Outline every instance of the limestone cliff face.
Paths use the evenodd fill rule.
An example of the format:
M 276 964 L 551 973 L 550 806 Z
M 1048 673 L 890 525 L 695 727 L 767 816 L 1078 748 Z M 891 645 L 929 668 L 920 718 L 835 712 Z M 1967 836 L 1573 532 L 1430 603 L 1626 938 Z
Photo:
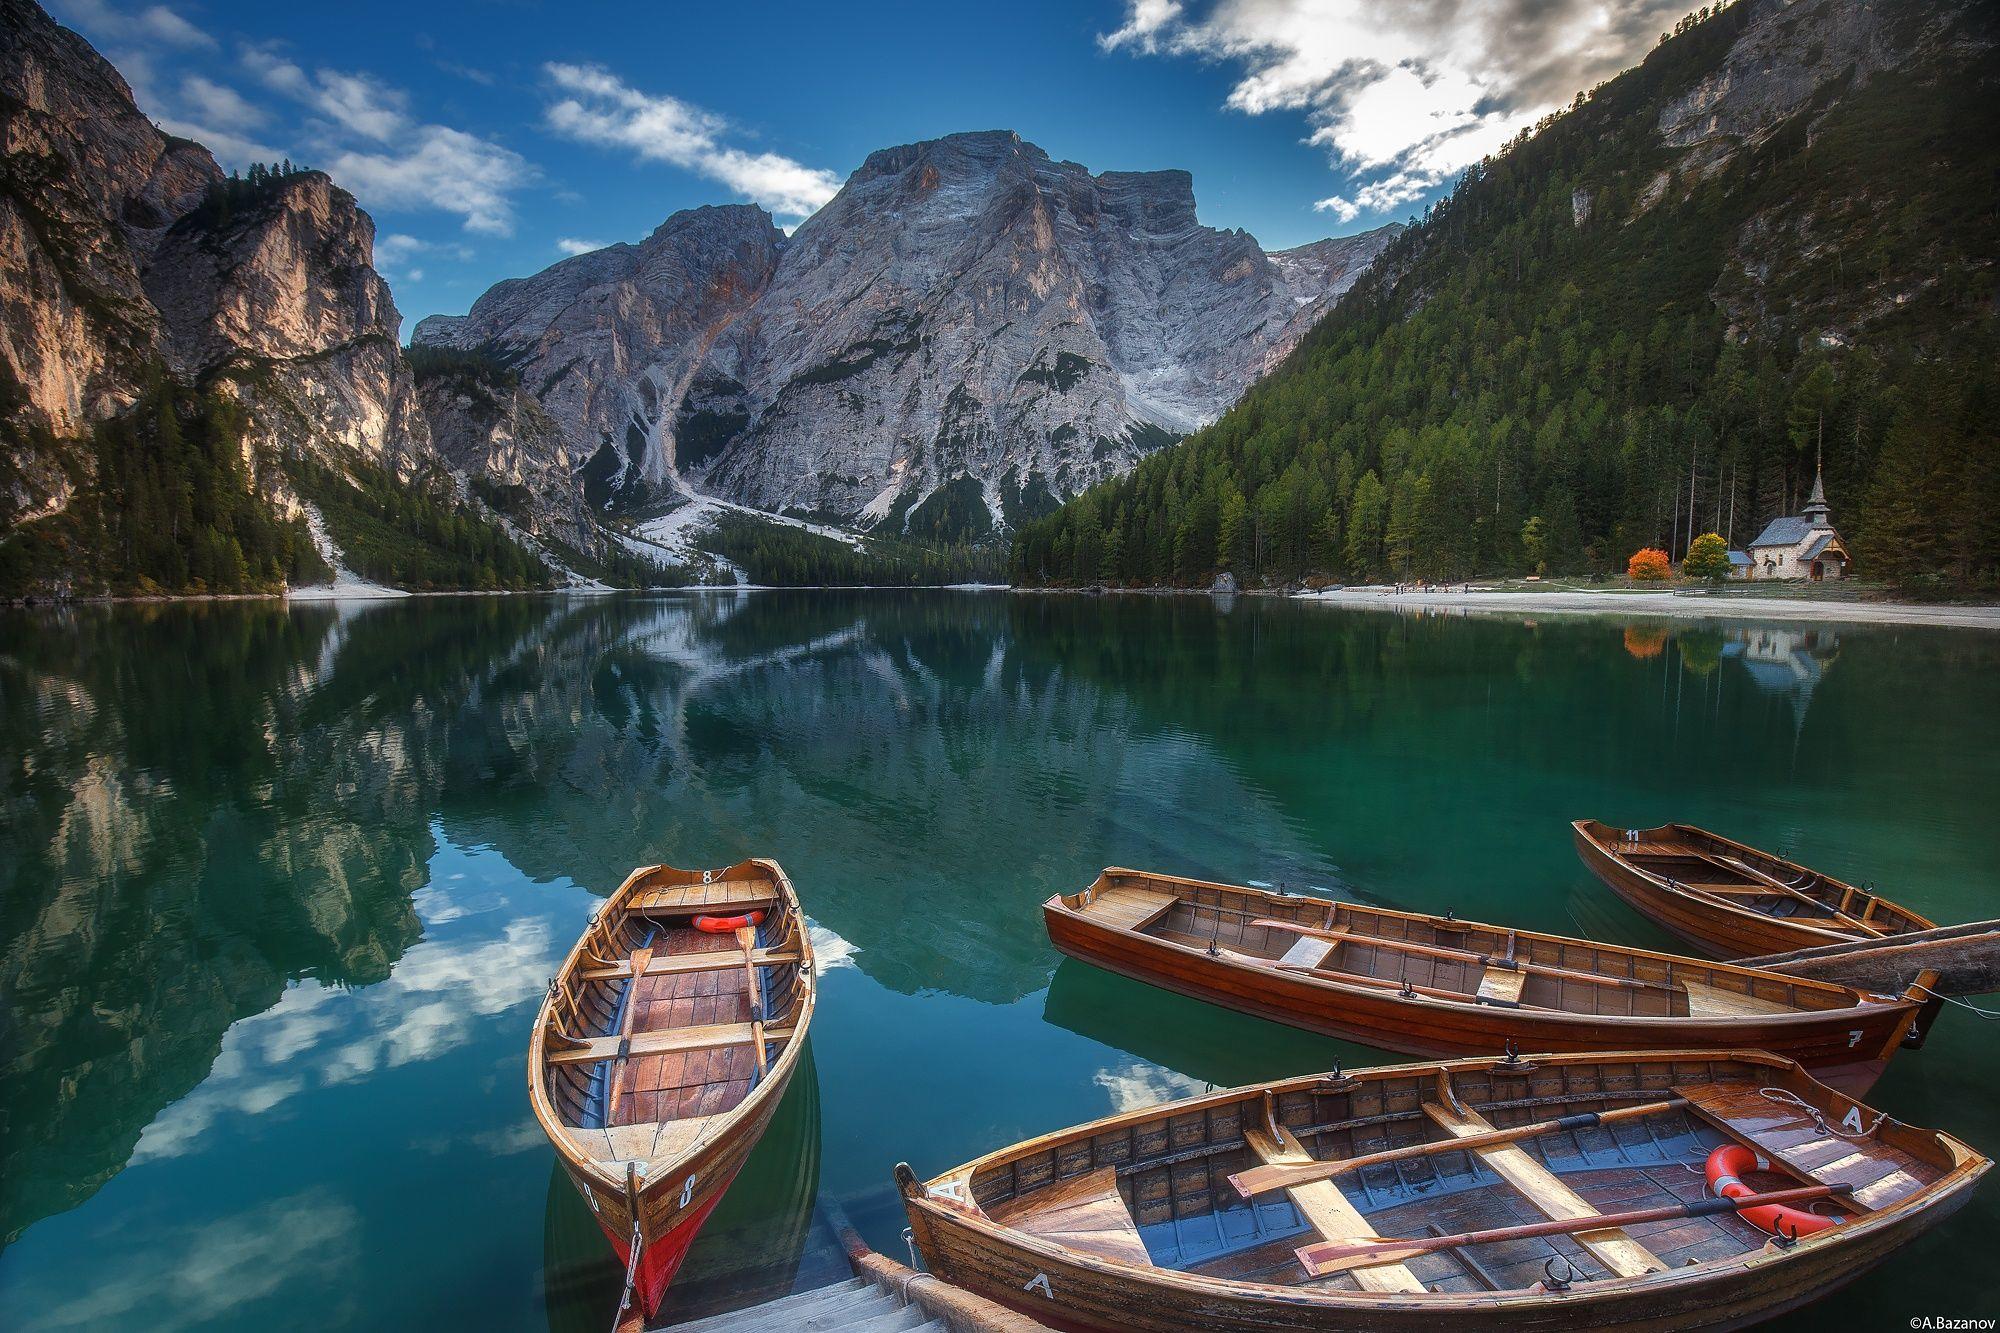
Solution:
M 218 382 L 247 402 L 253 447 L 319 455 L 330 462 L 357 457 L 408 479 L 435 463 L 428 424 L 397 343 L 401 319 L 386 283 L 372 266 L 373 222 L 349 194 L 321 173 L 307 172 L 281 180 L 240 212 L 205 204 L 168 227 L 144 273 L 145 290 L 163 321 L 162 355 L 171 369 L 186 379 L 222 373 Z
M 277 460 L 307 455 L 333 467 L 361 463 L 464 495 L 479 493 L 432 445 L 432 430 L 399 344 L 401 318 L 386 282 L 373 267 L 374 221 L 324 173 L 301 171 L 252 181 L 226 180 L 205 148 L 162 134 L 137 110 L 125 81 L 82 38 L 59 27 L 29 0 L 0 0 L 0 405 L 0 537 L 16 523 L 57 514 L 93 478 L 97 459 L 90 428 L 130 406 L 147 383 L 162 374 L 239 399 L 248 424 L 243 446 L 253 487 L 282 512 L 299 508 Z M 540 472 L 514 517 L 525 528 L 573 522 L 580 509 L 567 459 Z M 466 425 L 453 421 L 454 439 L 464 440 Z
M 714 351 L 676 423 L 679 434 L 702 424 L 707 455 L 682 459 L 704 488 L 759 507 L 890 524 L 948 486 L 976 495 L 994 522 L 1017 521 L 1044 495 L 1064 496 L 1126 468 L 1168 436 L 1190 431 L 1226 408 L 1380 246 L 1380 234 L 1278 262 L 1243 232 L 1218 232 L 1197 222 L 1191 180 L 1185 172 L 1090 174 L 1006 133 L 966 134 L 874 153 L 832 202 L 796 231 L 768 292 Z
M 561 430 L 570 451 L 587 466 L 579 480 L 595 503 L 672 488 L 671 415 L 718 334 L 738 319 L 768 286 L 785 239 L 767 214 L 752 205 L 698 208 L 675 214 L 639 245 L 621 244 L 563 261 L 532 277 L 501 282 L 478 299 L 467 316 L 427 318 L 413 333 L 418 344 L 468 349 L 486 346 L 511 365 Z
M 1940 228 L 1934 218 L 1888 245 L 1882 242 L 1899 187 L 1872 174 L 1845 180 L 1816 166 L 1782 179 L 1768 163 L 1788 157 L 1782 136 L 1802 133 L 1810 145 L 1847 104 L 1887 78 L 1916 106 L 1940 104 L 1948 88 L 1989 84 L 2000 33 L 1993 6 L 1946 0 L 1929 3 L 1858 3 L 1840 0 L 1748 0 L 1730 15 L 1740 29 L 1709 72 L 1658 111 L 1659 140 L 1680 158 L 1652 184 L 1652 201 L 1737 167 L 1771 184 L 1741 187 L 1757 203 L 1735 233 L 1731 268 L 1711 292 L 1737 338 L 1760 332 L 1811 330 L 1823 347 L 1852 346 L 1868 340 L 1870 326 L 1904 315 L 1915 301 L 1968 280 L 1923 249 Z M 1838 276 L 1833 282 L 1800 282 L 1799 277 L 1832 263 Z M 1866 264 L 1852 257 L 1879 248 L 1880 255 Z M 1813 190 L 1824 195 L 1817 207 L 1801 202 Z M 1829 165 L 1837 169 L 1844 151 L 1836 144 Z
M 1378 254 L 1394 228 L 1267 255 L 1249 235 L 1201 226 L 1186 172 L 1090 174 L 1004 132 L 961 134 L 874 153 L 832 201 L 785 239 L 758 208 L 703 209 L 676 215 L 641 245 L 612 247 L 494 287 L 465 316 L 427 320 L 414 333 L 418 344 L 491 349 L 515 365 L 581 457 L 592 503 L 640 500 L 688 487 L 761 508 L 897 529 L 943 489 L 985 525 L 1006 522 L 1130 465 L 1144 450 L 1211 419 L 1277 359 Z
M 130 403 L 137 377 L 160 348 L 161 324 L 145 293 L 141 273 L 166 226 L 199 202 L 222 174 L 205 148 L 163 135 L 136 109 L 124 80 L 78 36 L 56 26 L 30 0 L 0 0 L 0 433 L 7 435 L 12 467 L 0 467 L 0 523 L 61 509 L 75 488 L 75 462 L 58 444 Z
M 498 381 L 488 376 L 446 372 L 418 375 L 419 400 L 437 452 L 449 467 L 473 479 L 473 488 L 488 503 L 534 537 L 554 539 L 591 555 L 602 547 L 602 535 L 575 479 L 580 460 L 572 453 L 560 427 L 538 401 L 516 382 Z

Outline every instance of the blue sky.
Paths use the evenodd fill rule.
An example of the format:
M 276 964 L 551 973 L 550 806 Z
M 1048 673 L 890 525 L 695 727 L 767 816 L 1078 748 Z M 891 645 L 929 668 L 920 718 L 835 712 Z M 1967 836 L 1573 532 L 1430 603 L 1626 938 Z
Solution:
M 758 201 L 789 228 L 827 198 L 871 150 L 963 130 L 1004 128 L 1094 171 L 1181 168 L 1191 172 L 1203 222 L 1247 230 L 1272 249 L 1407 218 L 1446 189 L 1462 168 L 1553 107 L 1643 55 L 1682 7 L 1648 0 L 1031 0 L 1018 3 L 558 4 L 516 0 L 272 5 L 221 0 L 48 0 L 57 19 L 82 32 L 125 73 L 144 109 L 166 128 L 206 142 L 227 168 L 278 155 L 330 171 L 377 218 L 378 258 L 408 325 L 430 312 L 460 312 L 493 281 L 536 271 L 579 247 L 641 238 L 673 211 L 706 203 Z

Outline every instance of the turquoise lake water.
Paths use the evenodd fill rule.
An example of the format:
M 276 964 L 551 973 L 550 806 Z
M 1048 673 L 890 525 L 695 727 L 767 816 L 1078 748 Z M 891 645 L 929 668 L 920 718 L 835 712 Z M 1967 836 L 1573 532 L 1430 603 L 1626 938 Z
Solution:
M 1208 1007 L 1060 959 L 1044 938 L 1037 904 L 1117 863 L 1661 947 L 1671 942 L 1600 888 L 1571 851 L 1566 821 L 1696 822 L 1881 890 L 1941 922 L 2000 916 L 2000 634 L 1895 628 L 1405 615 L 1242 599 L 811 592 L 612 598 L 453 598 L 335 607 L 251 603 L 0 612 L 0 1323 L 10 1327 L 604 1328 L 620 1274 L 526 1110 L 523 1050 L 545 982 L 595 904 L 636 864 L 722 865 L 752 854 L 779 858 L 802 894 L 824 970 L 809 1066 L 684 1271 L 690 1302 L 811 1280 L 814 1200 L 838 1204 L 879 1249 L 903 1255 L 889 1169 L 906 1159 L 924 1176 L 1022 1137 L 1192 1090 L 1396 1058 Z M 1842 1325 L 1905 1328 L 1911 1315 L 2000 1315 L 1990 1249 L 2000 1201 L 1990 1184 L 1956 1220 L 1838 1298 Z M 1871 1099 L 1899 1117 L 2000 1150 L 2000 1026 L 1948 1010 L 1925 1050 L 1900 1057 Z

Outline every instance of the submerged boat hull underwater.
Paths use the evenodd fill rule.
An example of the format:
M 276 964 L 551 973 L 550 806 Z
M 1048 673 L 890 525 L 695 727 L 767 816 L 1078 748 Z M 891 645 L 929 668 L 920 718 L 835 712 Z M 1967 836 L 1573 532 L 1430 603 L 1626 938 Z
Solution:
M 806 1037 L 815 997 L 810 940 L 796 893 L 776 862 L 752 859 L 720 871 L 689 871 L 663 866 L 640 868 L 605 902 L 554 978 L 536 1024 L 529 1052 L 529 1091 L 537 1119 L 628 1272 L 620 1323 L 652 1317 L 694 1240 L 761 1136 L 784 1094 Z
M 1934 930 L 1934 923 L 1878 895 L 1692 825 L 1670 824 L 1648 829 L 1616 829 L 1591 819 L 1572 822 L 1575 845 L 1585 865 L 1631 907 L 1680 939 L 1715 956 L 1733 960 L 1847 942 Z
M 1923 1034 L 1934 1000 L 1869 994 L 1827 983 L 1562 937 L 1110 867 L 1084 893 L 1054 896 L 1044 904 L 1045 923 L 1055 947 L 1074 957 L 1148 983 L 1301 1028 L 1417 1056 L 1685 1048 L 1690 1045 L 1769 1050 L 1804 1064 L 1822 1080 L 1858 1096 L 1872 1086 L 1897 1048 Z
M 1761 1052 L 1689 1051 L 1469 1060 L 1297 1078 L 1131 1111 L 1009 1147 L 920 1184 L 906 1165 L 896 1169 L 916 1248 L 932 1274 L 1062 1328 L 1212 1330 L 1669 1329 L 1740 1327 L 1810 1302 L 1881 1262 L 1960 1208 L 1991 1162 L 1954 1138 L 1898 1124 L 1817 1083 L 1792 1063 Z M 1728 1192 L 1814 1198 L 1786 1215 L 1808 1233 L 1787 1244 L 1707 1192 L 1715 1162 L 1770 1161 Z

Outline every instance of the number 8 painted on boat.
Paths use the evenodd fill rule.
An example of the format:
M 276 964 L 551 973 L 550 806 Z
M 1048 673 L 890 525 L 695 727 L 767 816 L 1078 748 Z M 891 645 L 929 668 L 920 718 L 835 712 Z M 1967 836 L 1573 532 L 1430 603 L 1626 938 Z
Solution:
M 679 1198 L 678 1206 L 682 1208 L 688 1207 L 693 1197 L 697 1177 L 691 1174 L 685 1182 Z

